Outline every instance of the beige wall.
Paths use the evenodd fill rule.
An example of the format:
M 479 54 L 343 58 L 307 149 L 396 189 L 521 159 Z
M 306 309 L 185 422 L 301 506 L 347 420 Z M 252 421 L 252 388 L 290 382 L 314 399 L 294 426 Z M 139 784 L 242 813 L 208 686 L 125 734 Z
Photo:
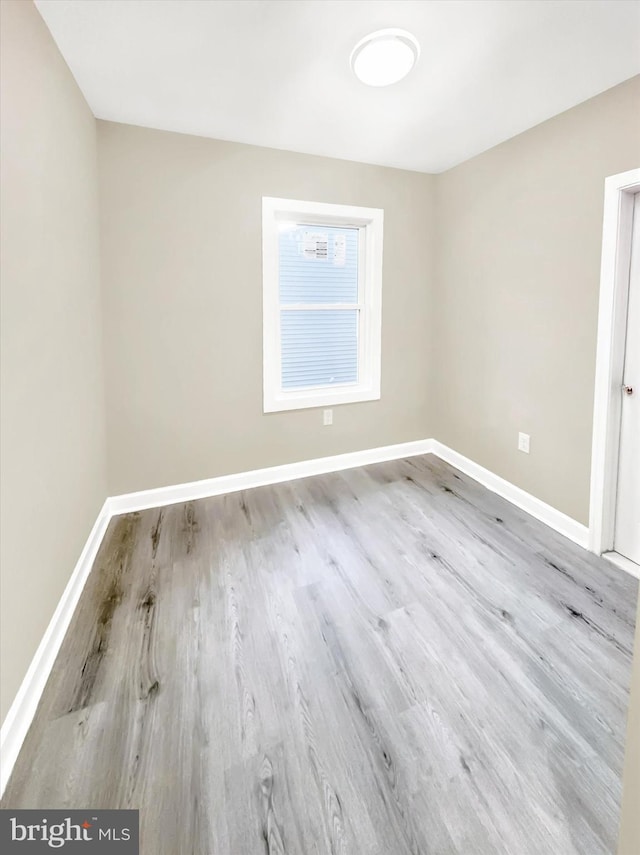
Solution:
M 432 268 L 433 176 L 114 124 L 98 122 L 99 146 L 110 493 L 121 493 L 315 457 L 423 438 L 433 434 L 429 397 Z M 335 407 L 333 427 L 323 427 L 319 409 L 262 414 L 262 344 L 261 201 L 262 195 L 380 207 L 385 209 L 382 357 L 382 401 Z
M 5 716 L 106 496 L 106 460 L 101 357 L 95 121 L 37 11 L 30 2 L 3 0 L 1 7 L 1 137 L 2 153 L 1 340 L 2 399 L 1 406 L 1 589 L 2 675 L 0 719 Z
M 436 435 L 439 440 L 583 523 L 588 523 L 590 462 L 604 177 L 640 166 L 640 80 L 638 76 L 436 177 L 437 317 L 435 344 L 438 362 L 433 409 L 437 414 Z M 518 430 L 531 434 L 531 453 L 527 455 L 516 450 Z

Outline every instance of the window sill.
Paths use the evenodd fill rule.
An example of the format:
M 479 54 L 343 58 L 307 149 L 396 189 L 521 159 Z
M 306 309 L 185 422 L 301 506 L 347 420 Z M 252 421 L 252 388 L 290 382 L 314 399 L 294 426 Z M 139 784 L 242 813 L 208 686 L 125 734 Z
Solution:
M 282 393 L 268 400 L 265 395 L 263 410 L 265 414 L 269 413 L 330 406 L 371 401 L 380 399 L 380 388 L 356 387 L 301 391 Z

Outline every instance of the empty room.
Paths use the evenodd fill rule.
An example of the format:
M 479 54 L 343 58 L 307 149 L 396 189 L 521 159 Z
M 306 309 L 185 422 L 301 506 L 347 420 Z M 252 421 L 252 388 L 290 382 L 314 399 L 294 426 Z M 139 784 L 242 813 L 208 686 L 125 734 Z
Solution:
M 640 0 L 0 0 L 1 66 L 1 762 L 0 849 L 4 852 L 91 851 L 154 855 L 640 855 L 640 303 Z

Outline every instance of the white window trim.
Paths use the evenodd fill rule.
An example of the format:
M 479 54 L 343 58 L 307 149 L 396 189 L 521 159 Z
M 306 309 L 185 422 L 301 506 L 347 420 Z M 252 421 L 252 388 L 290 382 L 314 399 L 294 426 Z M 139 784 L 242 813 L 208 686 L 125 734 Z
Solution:
M 376 400 L 380 398 L 383 234 L 383 209 L 263 197 L 262 204 L 263 264 L 263 404 L 265 413 Z M 281 386 L 280 318 L 278 254 L 278 221 L 290 221 L 329 226 L 356 227 L 360 229 L 360 250 L 359 279 L 358 302 L 354 307 L 360 307 L 359 368 L 360 376 L 357 384 L 284 391 Z M 348 304 L 340 304 L 338 308 L 348 308 Z M 322 308 L 333 308 L 330 303 Z

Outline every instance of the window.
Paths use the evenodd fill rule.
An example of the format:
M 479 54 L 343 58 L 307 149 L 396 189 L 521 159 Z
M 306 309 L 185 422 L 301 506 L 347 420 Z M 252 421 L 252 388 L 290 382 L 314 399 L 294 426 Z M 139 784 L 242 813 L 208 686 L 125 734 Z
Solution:
M 277 199 L 264 197 L 263 202 L 263 247 L 264 411 L 269 412 L 380 399 L 381 306 L 383 211 L 379 209 Z

